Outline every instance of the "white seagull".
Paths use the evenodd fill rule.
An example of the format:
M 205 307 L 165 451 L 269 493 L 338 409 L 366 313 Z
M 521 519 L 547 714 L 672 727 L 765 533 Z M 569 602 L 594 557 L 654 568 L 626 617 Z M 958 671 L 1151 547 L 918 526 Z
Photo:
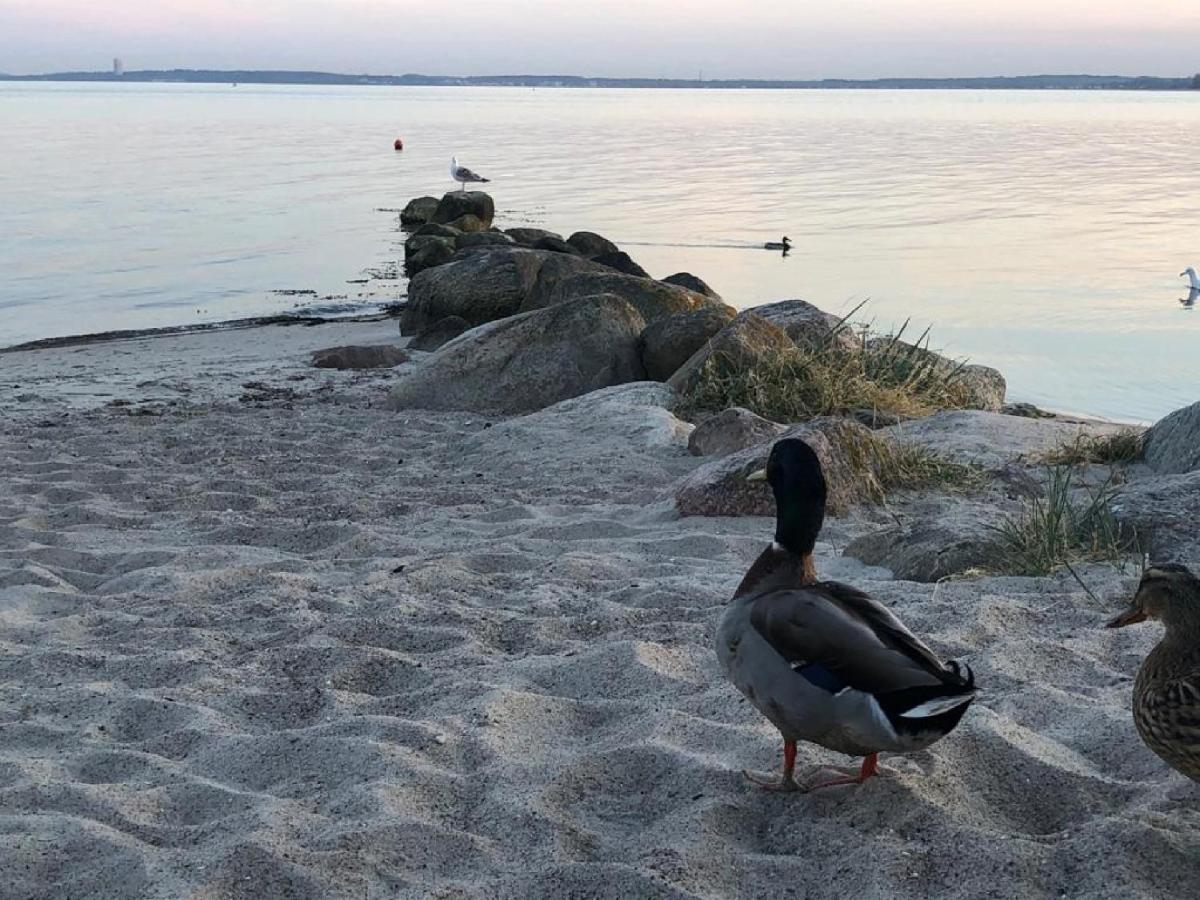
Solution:
M 1194 267 L 1189 267 L 1180 273 L 1180 277 L 1185 276 L 1189 278 L 1191 291 L 1200 291 L 1200 277 Z
M 451 159 L 450 172 L 453 179 L 462 184 L 461 191 L 465 192 L 466 188 L 466 183 L 486 183 L 491 180 L 481 176 L 464 166 L 460 166 L 456 156 Z

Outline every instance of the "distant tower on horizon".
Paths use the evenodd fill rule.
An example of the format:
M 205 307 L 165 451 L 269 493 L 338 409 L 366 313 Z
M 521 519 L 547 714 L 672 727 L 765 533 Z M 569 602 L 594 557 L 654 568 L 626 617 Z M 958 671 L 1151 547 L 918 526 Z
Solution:
M 113 75 L 119 77 L 124 75 L 124 67 L 123 60 L 118 57 L 113 59 Z

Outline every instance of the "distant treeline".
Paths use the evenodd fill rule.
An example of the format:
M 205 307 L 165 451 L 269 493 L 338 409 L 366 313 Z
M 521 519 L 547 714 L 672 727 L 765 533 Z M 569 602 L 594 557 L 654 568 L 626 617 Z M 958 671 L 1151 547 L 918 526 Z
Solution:
M 223 71 L 176 69 L 131 71 L 120 75 L 110 72 L 71 72 L 18 76 L 0 74 L 0 80 L 19 81 L 221 83 L 329 85 L 432 86 L 490 86 L 567 88 L 806 89 L 977 89 L 1067 90 L 1200 90 L 1200 76 L 1176 78 L 1141 76 L 1045 75 L 954 78 L 910 78 L 794 80 L 769 80 L 745 79 L 723 80 L 520 75 L 474 76 L 440 76 L 409 74 L 395 76 L 359 75 L 297 71 Z

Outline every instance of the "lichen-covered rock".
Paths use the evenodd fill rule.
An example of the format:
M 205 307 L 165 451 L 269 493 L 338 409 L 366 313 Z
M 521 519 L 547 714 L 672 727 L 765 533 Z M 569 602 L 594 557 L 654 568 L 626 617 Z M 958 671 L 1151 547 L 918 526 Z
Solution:
M 438 321 L 421 332 L 408 343 L 408 348 L 413 350 L 428 351 L 434 351 L 455 338 L 469 330 L 471 326 L 466 320 L 458 316 L 448 316 Z
M 764 467 L 775 440 L 768 440 L 754 446 L 707 463 L 685 478 L 678 486 L 675 493 L 676 510 L 683 516 L 773 516 L 775 511 L 774 498 L 768 483 L 747 481 L 747 476 Z M 871 439 L 871 433 L 861 425 L 839 418 L 819 418 L 790 428 L 775 439 L 798 437 L 810 445 L 821 461 L 828 485 L 827 512 L 834 516 L 843 514 L 856 504 L 872 500 L 878 493 L 877 482 L 868 462 L 864 468 L 864 454 L 855 452 L 854 448 Z
M 485 222 L 477 216 L 473 214 L 466 214 L 455 219 L 448 223 L 449 227 L 453 228 L 462 233 L 480 233 L 487 232 L 490 224 Z
M 800 299 L 791 299 L 754 307 L 752 311 L 785 331 L 796 345 L 808 349 L 815 349 L 829 345 L 848 350 L 854 350 L 859 343 L 852 330 L 843 325 L 839 317 L 821 310 L 812 304 Z
M 671 284 L 720 300 L 720 295 L 699 277 L 687 272 L 679 272 L 661 279 L 664 283 Z
M 389 368 L 408 361 L 410 357 L 405 349 L 388 345 L 349 345 L 313 351 L 310 364 L 319 368 L 330 368 L 339 370 Z
M 741 407 L 731 407 L 701 422 L 694 430 L 689 438 L 688 449 L 694 456 L 725 456 L 776 438 L 787 430 L 787 426 L 773 422 Z
M 957 382 L 969 391 L 968 408 L 989 411 L 998 411 L 1003 408 L 1006 394 L 1006 381 L 999 370 L 983 365 L 971 364 L 963 367 L 956 378 Z
M 579 231 L 572 234 L 567 240 L 578 252 L 586 257 L 593 258 L 604 254 L 618 252 L 619 248 L 616 244 L 600 235 L 592 232 L 584 231 Z
M 721 306 L 710 306 L 662 317 L 650 322 L 640 338 L 642 358 L 648 377 L 655 380 L 666 381 L 698 350 L 727 325 L 737 315 L 731 307 Z
M 1145 461 L 1156 471 L 1166 474 L 1181 474 L 1200 470 L 1200 402 L 1173 412 L 1151 427 L 1145 436 L 1144 453 Z
M 751 311 L 739 314 L 721 331 L 697 351 L 669 378 L 668 383 L 682 395 L 688 394 L 700 379 L 706 366 L 711 362 L 736 368 L 748 367 L 765 354 L 786 350 L 794 346 L 791 340 L 784 331 Z
M 424 196 L 409 201 L 401 212 L 400 217 L 401 226 L 408 231 L 430 222 L 439 202 L 436 197 Z
M 490 195 L 481 191 L 454 191 L 443 195 L 429 221 L 440 224 L 448 224 L 468 215 L 476 217 L 483 223 L 485 229 L 491 226 L 494 219 L 494 202 Z
M 597 255 L 592 259 L 596 262 L 625 274 L 649 279 L 650 275 L 626 253 L 622 251 L 617 250 Z
M 471 330 L 437 350 L 418 368 L 401 376 L 389 397 L 393 408 L 455 409 L 510 414 L 526 413 L 601 388 L 645 379 L 637 351 L 637 338 L 645 324 L 636 310 L 619 296 L 586 297 L 498 321 Z

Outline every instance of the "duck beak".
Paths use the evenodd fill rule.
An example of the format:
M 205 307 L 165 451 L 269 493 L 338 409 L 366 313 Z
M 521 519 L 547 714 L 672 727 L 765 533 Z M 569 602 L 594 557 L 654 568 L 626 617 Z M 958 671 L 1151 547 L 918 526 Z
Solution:
M 767 470 L 763 468 L 757 470 L 746 476 L 746 481 L 751 482 L 762 482 L 767 480 Z
M 1106 625 L 1107 628 L 1119 628 L 1143 622 L 1147 620 L 1147 616 L 1144 610 L 1139 606 L 1131 606 L 1111 619 Z

